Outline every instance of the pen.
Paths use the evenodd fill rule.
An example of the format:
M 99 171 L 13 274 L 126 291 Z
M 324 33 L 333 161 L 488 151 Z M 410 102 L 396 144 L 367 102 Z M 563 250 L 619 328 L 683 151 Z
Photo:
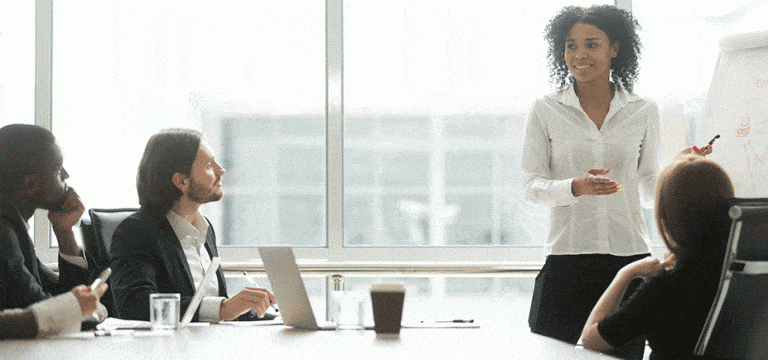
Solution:
M 715 140 L 721 137 L 720 136 L 719 134 L 717 135 L 711 140 L 709 142 L 707 146 L 712 146 Z M 706 149 L 706 146 L 705 147 Z
M 243 274 L 244 276 L 251 285 L 253 287 L 259 288 L 262 287 L 257 284 L 253 278 L 249 276 L 247 272 L 244 271 Z M 276 304 L 270 304 L 270 306 L 276 311 L 274 312 L 279 312 L 279 309 L 274 305 Z
M 469 319 L 465 320 L 461 319 L 453 319 L 455 320 L 434 321 L 437 323 L 473 323 L 474 321 L 474 319 Z

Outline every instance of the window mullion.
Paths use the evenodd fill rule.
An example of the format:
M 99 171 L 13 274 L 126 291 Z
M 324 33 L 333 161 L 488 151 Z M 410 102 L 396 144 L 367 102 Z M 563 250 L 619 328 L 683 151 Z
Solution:
M 35 84 L 34 117 L 35 124 L 50 129 L 52 128 L 52 53 L 53 29 L 52 0 L 36 0 L 35 5 Z M 50 226 L 45 211 L 37 210 L 34 217 L 34 242 L 37 256 L 45 262 L 57 262 L 57 249 L 51 247 L 51 235 Z
M 326 0 L 326 142 L 326 226 L 328 247 L 330 251 L 329 258 L 337 257 L 343 250 L 343 128 L 343 18 L 342 14 L 343 0 Z

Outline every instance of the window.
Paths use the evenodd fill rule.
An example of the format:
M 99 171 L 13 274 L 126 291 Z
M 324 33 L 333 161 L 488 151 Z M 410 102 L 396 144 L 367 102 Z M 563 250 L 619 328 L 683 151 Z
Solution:
M 38 67 L 38 80 L 53 87 L 51 99 L 38 94 L 38 102 L 52 106 L 49 123 L 64 150 L 71 181 L 89 207 L 136 207 L 135 172 L 147 137 L 165 127 L 191 127 L 203 130 L 227 170 L 224 200 L 204 206 L 203 211 L 213 221 L 226 261 L 247 261 L 257 257 L 254 246 L 265 244 L 291 244 L 301 258 L 341 261 L 542 261 L 548 225 L 548 210 L 524 203 L 520 161 L 526 115 L 533 100 L 551 91 L 542 32 L 548 20 L 564 5 L 591 5 L 593 1 L 549 1 L 526 4 L 498 0 L 471 4 L 436 1 L 393 1 L 376 3 L 362 0 L 294 0 L 269 3 L 241 0 L 216 3 L 191 1 L 133 2 L 84 0 L 77 2 L 38 0 L 37 17 L 51 16 L 53 55 Z M 668 159 L 692 140 L 717 56 L 717 40 L 728 33 L 761 28 L 765 7 L 745 0 L 715 5 L 684 2 L 667 11 L 669 3 L 643 1 L 632 6 L 643 27 L 644 56 L 636 91 L 660 104 L 664 121 L 664 156 Z M 0 96 L 2 121 L 7 124 L 11 107 L 30 108 Z M 646 213 L 651 235 L 656 233 L 651 211 Z M 9 78 L 0 80 L 0 94 L 6 94 Z M 84 13 L 100 15 L 82 21 Z M 0 74 L 7 77 L 6 58 Z
M 35 51 L 34 2 L 1 2 L 0 7 L 0 126 L 12 123 L 34 123 L 34 87 Z
M 525 203 L 520 165 L 524 129 L 528 111 L 533 100 L 551 91 L 545 62 L 546 44 L 540 35 L 548 21 L 565 3 L 514 3 L 499 1 L 478 3 L 391 1 L 379 4 L 360 0 L 346 0 L 344 6 L 344 245 L 348 247 L 445 248 L 468 250 L 466 260 L 512 260 L 525 251 L 540 250 L 547 237 L 548 210 Z
M 662 117 L 662 132 L 663 162 L 668 163 L 682 148 L 692 145 L 703 145 L 716 134 L 699 134 L 697 127 L 706 115 L 705 110 L 706 99 L 718 59 L 720 38 L 733 34 L 766 29 L 763 19 L 768 15 L 768 5 L 744 0 L 724 2 L 695 2 L 637 1 L 633 3 L 633 13 L 642 24 L 643 53 L 639 78 L 634 90 L 639 94 L 653 99 L 659 106 Z M 652 210 L 647 210 L 646 216 L 653 242 L 657 247 L 664 247 L 655 228 Z
M 87 207 L 138 207 L 135 183 L 136 170 L 147 139 L 162 128 L 187 127 L 202 130 L 228 172 L 223 179 L 227 194 L 224 200 L 204 206 L 203 211 L 213 221 L 221 245 L 248 245 L 297 238 L 296 245 L 325 245 L 325 187 L 324 148 L 325 131 L 324 108 L 324 8 L 321 2 L 306 0 L 272 2 L 232 1 L 217 3 L 197 1 L 140 1 L 134 2 L 93 0 L 76 2 L 56 2 L 52 8 L 53 25 L 52 126 L 66 156 L 65 164 L 71 175 L 69 183 L 77 189 Z M 90 14 L 88 23 L 83 21 L 84 8 Z

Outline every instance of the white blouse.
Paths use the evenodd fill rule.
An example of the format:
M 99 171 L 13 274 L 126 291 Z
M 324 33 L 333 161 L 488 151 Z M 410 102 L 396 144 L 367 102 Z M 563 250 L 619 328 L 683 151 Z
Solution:
M 522 163 L 525 179 L 526 201 L 551 207 L 551 225 L 547 245 L 550 255 L 577 254 L 610 254 L 620 256 L 636 255 L 649 252 L 649 239 L 641 207 L 641 195 L 645 207 L 652 207 L 656 178 L 659 171 L 658 157 L 660 138 L 660 117 L 657 105 L 628 92 L 618 86 L 600 131 L 583 110 L 573 86 L 536 100 L 528 120 Z M 572 181 L 592 168 L 610 169 L 606 177 L 623 185 L 619 192 L 608 196 L 586 195 L 574 197 L 571 191 Z

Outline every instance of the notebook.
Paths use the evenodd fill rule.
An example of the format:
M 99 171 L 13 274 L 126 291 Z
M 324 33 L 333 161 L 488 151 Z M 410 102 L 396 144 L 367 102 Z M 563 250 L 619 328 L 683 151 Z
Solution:
M 259 253 L 263 262 L 266 273 L 274 294 L 278 301 L 284 324 L 296 328 L 310 330 L 332 330 L 336 328 L 334 323 L 322 320 L 318 322 L 313 311 L 291 247 L 259 247 Z M 373 329 L 373 326 L 365 326 L 366 329 Z

